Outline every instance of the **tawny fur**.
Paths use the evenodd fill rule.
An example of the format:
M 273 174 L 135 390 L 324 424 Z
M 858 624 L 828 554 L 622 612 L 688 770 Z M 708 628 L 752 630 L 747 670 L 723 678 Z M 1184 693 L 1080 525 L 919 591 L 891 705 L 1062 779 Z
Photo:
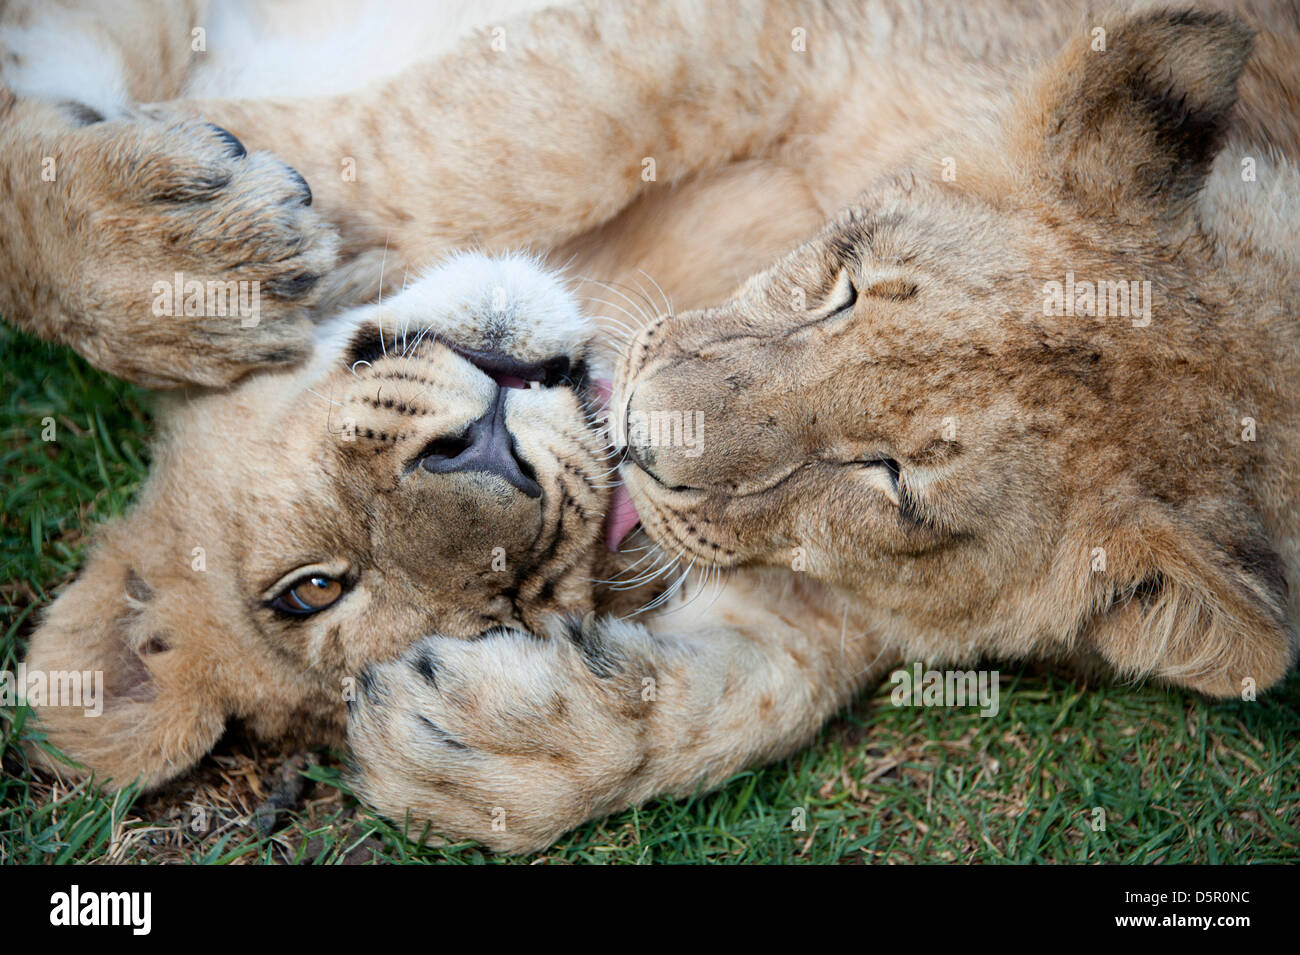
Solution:
M 368 296 L 466 243 L 489 251 L 527 244 L 568 267 L 576 294 L 606 327 L 592 354 L 647 318 L 631 287 L 653 276 L 679 310 L 650 324 L 624 356 L 615 407 L 706 412 L 703 455 L 660 449 L 624 470 L 650 534 L 685 564 L 788 564 L 799 547 L 805 571 L 738 569 L 701 600 L 638 624 L 580 615 L 614 608 L 613 595 L 582 584 L 621 566 L 599 554 L 599 466 L 576 394 L 520 396 L 520 440 L 535 442 L 548 487 L 572 467 L 593 482 L 569 529 L 563 585 L 503 609 L 500 589 L 472 583 L 496 546 L 527 556 L 527 521 L 554 532 L 557 509 L 534 516 L 516 500 L 493 512 L 488 492 L 406 488 L 383 385 L 337 364 L 255 375 L 239 388 L 174 401 L 153 477 L 133 513 L 106 530 L 81 579 L 54 604 L 32 641 L 32 665 L 107 669 L 118 694 L 97 724 L 45 710 L 52 738 L 106 776 L 163 781 L 197 759 L 233 714 L 265 733 L 338 740 L 348 679 L 361 679 L 349 724 L 362 793 L 382 811 L 511 851 L 539 847 L 579 821 L 666 792 L 687 792 L 801 745 L 830 714 L 904 653 L 958 661 L 983 653 L 1101 659 L 1123 675 L 1150 674 L 1221 695 L 1275 682 L 1294 658 L 1295 321 L 1297 20 L 1285 5 L 1246 11 L 1258 38 L 1230 113 L 1249 34 L 1230 19 L 1083 13 L 1066 5 L 679 3 L 577 7 L 507 24 L 504 52 L 484 33 L 373 88 L 315 101 L 186 101 L 71 130 L 59 107 L 11 96 L 0 124 L 10 181 L 3 235 L 49 234 L 48 243 L 0 245 L 5 314 L 117 372 L 151 384 L 222 383 L 304 352 L 311 305 Z M 179 246 L 223 253 L 184 264 L 204 276 L 245 241 L 247 216 L 269 216 L 301 235 L 288 275 L 320 275 L 267 312 L 263 338 L 122 325 L 148 301 L 112 258 L 69 289 L 85 234 L 86 210 L 122 229 L 96 231 L 108 255 L 135 228 L 142 274 L 172 272 L 178 218 L 198 232 Z M 1042 317 L 1042 284 L 1065 274 L 1150 279 L 1159 292 L 1151 326 Z M 120 158 L 132 136 L 168 167 L 261 169 L 261 204 L 223 186 L 158 213 Z M 266 589 L 297 567 L 343 559 L 364 581 L 338 608 L 295 628 L 265 617 Z M 448 410 L 422 424 L 431 436 L 479 412 L 487 379 L 433 343 L 363 374 L 417 373 Z M 1198 194 L 1212 154 L 1169 164 L 1172 137 L 1130 96 L 1139 73 L 1224 143 L 1207 192 Z M 93 171 L 33 200 L 30 168 L 44 137 L 71 146 L 66 158 Z M 338 442 L 338 402 L 364 403 L 377 386 L 375 416 L 352 448 Z M 238 167 L 191 117 L 230 128 L 252 152 Z M 822 308 L 846 268 L 859 295 L 850 317 Z M 293 182 L 262 149 L 306 175 L 314 205 L 285 204 Z M 726 299 L 734 287 L 832 218 L 832 226 Z M 475 639 L 475 616 L 529 628 Z M 901 464 L 897 489 L 878 468 L 851 464 L 887 457 Z M 479 509 L 481 521 L 458 526 L 451 497 Z M 1254 184 L 1236 179 L 1241 155 L 1258 160 Z M 1094 26 L 1108 28 L 1108 54 L 1088 48 Z M 1259 422 L 1256 442 L 1239 440 L 1243 416 Z M 482 334 L 470 315 L 450 335 Z
M 957 123 L 904 165 L 888 171 L 819 237 L 746 285 L 723 307 L 665 317 L 642 332 L 623 360 L 618 414 L 646 416 L 657 409 L 703 409 L 718 422 L 702 455 L 682 446 L 645 449 L 625 472 L 652 534 L 703 564 L 806 563 L 807 572 L 853 596 L 900 652 L 950 660 L 1072 653 L 1098 656 L 1127 677 L 1157 677 L 1225 697 L 1278 682 L 1296 658 L 1296 489 L 1300 266 L 1295 125 L 1292 60 L 1249 59 L 1252 35 L 1230 16 L 1155 10 L 1097 20 L 1107 36 L 1104 53 L 1082 29 L 1038 76 L 1007 89 L 1005 106 Z M 1142 280 L 1151 288 L 1150 314 L 1045 315 L 1045 288 L 1069 275 L 1080 281 Z M 830 317 L 822 302 L 845 274 L 858 290 L 857 303 Z M 1237 78 L 1246 67 L 1245 98 L 1237 102 Z M 1272 55 L 1280 46 L 1276 32 L 1260 51 Z M 1242 180 L 1243 158 L 1259 178 Z

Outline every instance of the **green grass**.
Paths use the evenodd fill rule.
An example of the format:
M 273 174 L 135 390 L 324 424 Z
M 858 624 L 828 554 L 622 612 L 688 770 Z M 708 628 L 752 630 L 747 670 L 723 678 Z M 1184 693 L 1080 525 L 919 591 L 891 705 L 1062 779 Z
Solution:
M 774 766 L 740 775 L 719 791 L 684 801 L 659 801 L 580 828 L 544 854 L 523 861 L 582 862 L 1064 862 L 1191 863 L 1295 862 L 1300 858 L 1300 677 L 1256 702 L 1213 703 L 1159 688 L 1087 687 L 1038 669 L 1004 670 L 999 714 L 984 719 L 971 709 L 895 709 L 884 692 L 866 695 L 801 754 Z M 220 863 L 366 861 L 476 863 L 504 861 L 471 844 L 419 848 L 354 801 L 341 783 L 339 754 L 320 754 L 298 812 L 272 837 L 260 835 L 250 820 L 284 757 L 234 731 L 198 770 L 161 794 L 106 794 L 30 770 L 19 743 L 39 736 L 22 711 L 0 710 L 0 862 L 183 861 Z M 150 403 L 146 394 L 92 371 L 72 354 L 0 327 L 0 453 L 3 457 L 2 667 L 11 669 L 21 657 L 33 616 L 73 574 L 90 527 L 122 511 L 145 472 Z M 57 442 L 40 439 L 46 417 L 57 423 Z M 807 829 L 793 830 L 794 810 L 803 809 Z M 1098 806 L 1105 812 L 1105 831 L 1092 828 Z

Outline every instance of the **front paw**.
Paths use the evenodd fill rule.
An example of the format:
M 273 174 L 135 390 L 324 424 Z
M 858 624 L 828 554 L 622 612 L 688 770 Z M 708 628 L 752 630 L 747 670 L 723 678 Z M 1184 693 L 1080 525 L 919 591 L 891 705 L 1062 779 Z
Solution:
M 33 198 L 41 198 L 24 224 L 42 231 L 35 271 L 49 290 L 21 323 L 48 337 L 67 342 L 102 369 L 149 387 L 223 386 L 256 369 L 301 361 L 311 350 L 310 308 L 316 303 L 316 282 L 334 264 L 338 240 L 332 230 L 310 207 L 311 191 L 296 171 L 268 153 L 250 153 L 229 132 L 201 121 L 134 116 L 53 132 L 47 130 L 27 147 L 48 155 L 49 182 L 32 183 Z
M 649 725 L 653 714 L 652 667 L 573 626 L 566 637 L 537 638 L 514 631 L 497 631 L 473 641 L 434 637 L 425 639 L 398 661 L 372 667 L 362 676 L 357 700 L 350 705 L 349 736 L 355 762 L 354 786 L 361 798 L 419 838 L 426 828 L 451 839 L 473 839 L 501 852 L 517 853 L 543 849 L 576 825 L 653 795 Z

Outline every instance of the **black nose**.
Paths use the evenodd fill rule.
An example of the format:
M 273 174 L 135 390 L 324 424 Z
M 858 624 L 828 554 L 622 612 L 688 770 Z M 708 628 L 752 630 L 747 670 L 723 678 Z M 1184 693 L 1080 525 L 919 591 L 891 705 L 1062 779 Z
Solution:
M 515 450 L 513 437 L 506 427 L 504 403 L 508 388 L 498 388 L 494 401 L 486 413 L 470 425 L 462 437 L 453 439 L 443 439 L 430 446 L 430 452 L 421 460 L 421 467 L 432 473 L 447 473 L 467 471 L 481 471 L 497 475 L 530 497 L 541 497 L 541 488 L 534 479 L 534 472 L 526 463 L 520 460 Z

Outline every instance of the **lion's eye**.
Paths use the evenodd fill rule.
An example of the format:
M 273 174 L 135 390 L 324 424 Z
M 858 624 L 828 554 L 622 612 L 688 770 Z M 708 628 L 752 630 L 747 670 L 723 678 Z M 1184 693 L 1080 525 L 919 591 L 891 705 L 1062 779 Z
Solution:
M 338 600 L 343 592 L 343 585 L 338 579 L 322 574 L 315 574 L 308 577 L 303 578 L 287 588 L 270 602 L 271 608 L 296 616 L 306 616 L 328 608 Z

